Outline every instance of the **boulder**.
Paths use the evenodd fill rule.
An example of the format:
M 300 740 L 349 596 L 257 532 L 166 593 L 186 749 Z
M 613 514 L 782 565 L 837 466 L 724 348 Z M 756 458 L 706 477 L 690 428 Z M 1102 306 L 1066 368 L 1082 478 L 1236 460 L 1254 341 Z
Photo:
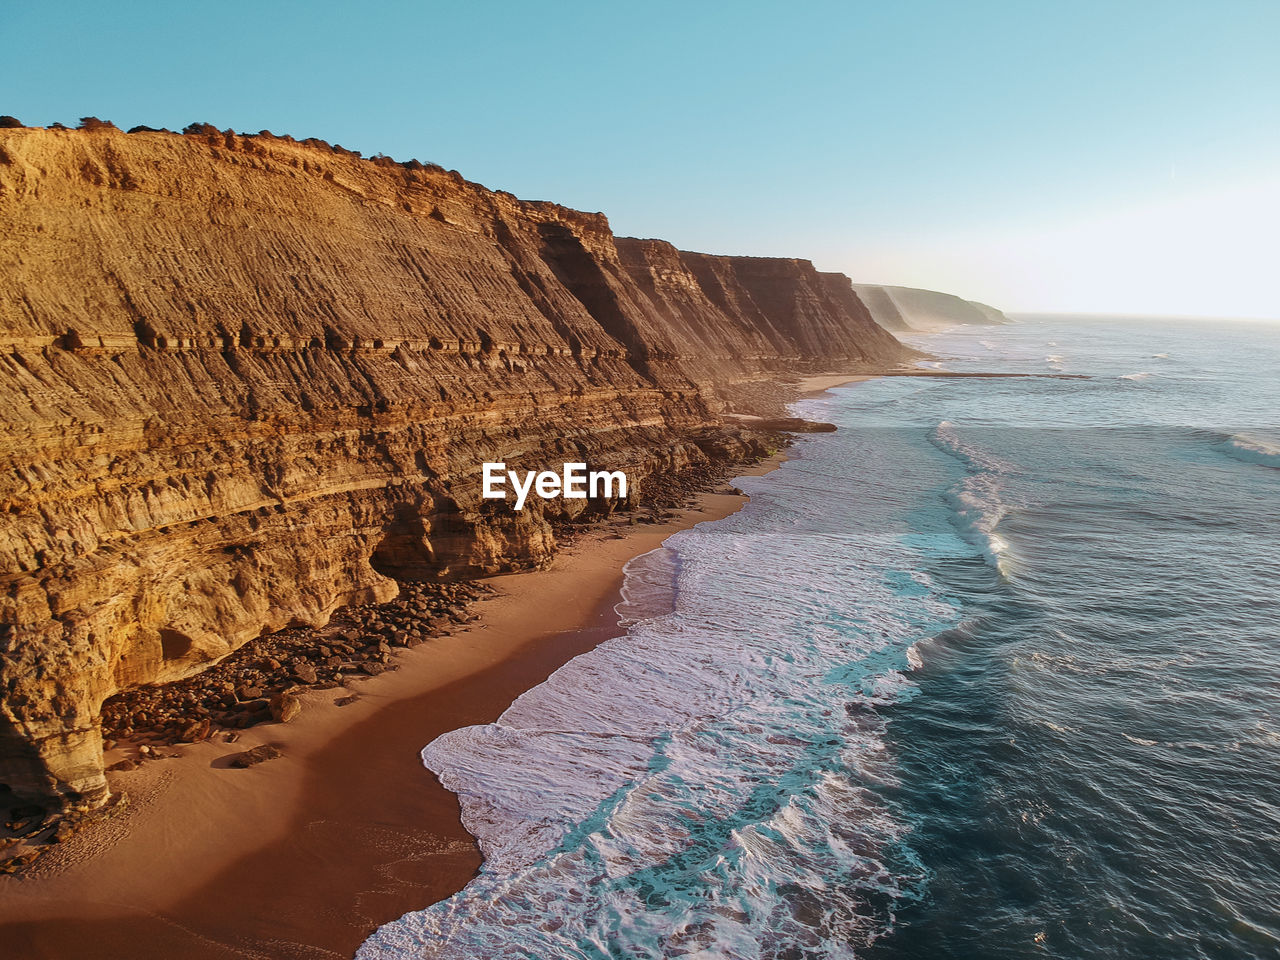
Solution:
M 179 739 L 184 742 L 193 743 L 207 738 L 211 731 L 211 720 L 207 717 L 199 721 L 192 723 L 186 726 L 181 733 Z
M 294 695 L 286 691 L 278 694 L 270 700 L 270 712 L 273 720 L 283 723 L 288 723 L 299 715 L 302 709 L 301 701 Z
M 277 758 L 283 755 L 279 749 L 269 744 L 263 744 L 233 756 L 230 762 L 232 767 L 244 769 L 269 760 Z

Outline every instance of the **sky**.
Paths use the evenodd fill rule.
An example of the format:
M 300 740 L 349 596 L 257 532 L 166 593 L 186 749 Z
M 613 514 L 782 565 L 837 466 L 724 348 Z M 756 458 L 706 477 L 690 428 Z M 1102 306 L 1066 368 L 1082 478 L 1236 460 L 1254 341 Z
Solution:
M 493 188 L 606 214 L 620 235 L 659 237 L 702 252 L 803 257 L 859 280 L 942 289 L 1013 311 L 1280 317 L 1280 9 L 1280 2 L 1154 0 L 966 2 L 552 2 L 245 2 L 0 2 L 0 112 L 40 126 L 93 115 L 116 124 L 180 128 L 191 122 L 325 139 L 352 149 L 438 163 Z

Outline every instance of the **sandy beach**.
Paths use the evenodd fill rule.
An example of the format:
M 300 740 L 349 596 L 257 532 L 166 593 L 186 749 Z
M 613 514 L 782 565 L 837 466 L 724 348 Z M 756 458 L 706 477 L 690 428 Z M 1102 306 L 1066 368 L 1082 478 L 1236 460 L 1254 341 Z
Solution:
M 180 748 L 182 755 L 113 776 L 112 790 L 130 795 L 125 812 L 70 839 L 23 877 L 0 877 L 0 934 L 8 956 L 121 958 L 348 957 L 378 924 L 448 896 L 464 885 L 482 862 L 477 847 L 460 823 L 457 802 L 419 762 L 418 750 L 448 729 L 494 721 L 519 693 L 539 683 L 567 660 L 617 634 L 615 605 L 626 561 L 660 545 L 672 532 L 737 511 L 746 499 L 729 493 L 709 493 L 665 523 L 633 526 L 620 519 L 589 532 L 560 554 L 548 570 L 491 578 L 495 595 L 476 603 L 477 622 L 402 654 L 395 671 L 352 684 L 359 700 L 345 707 L 333 705 L 348 689 L 308 692 L 299 719 L 251 728 L 234 745 L 216 739 Z M 277 745 L 284 756 L 246 770 L 230 768 L 227 757 L 261 743 Z M 783 459 L 776 457 L 743 472 L 765 473 Z
M 801 396 L 813 396 L 838 386 L 865 381 L 881 375 L 881 373 L 856 375 L 844 374 L 830 374 L 818 375 L 802 378 L 795 384 L 795 388 Z

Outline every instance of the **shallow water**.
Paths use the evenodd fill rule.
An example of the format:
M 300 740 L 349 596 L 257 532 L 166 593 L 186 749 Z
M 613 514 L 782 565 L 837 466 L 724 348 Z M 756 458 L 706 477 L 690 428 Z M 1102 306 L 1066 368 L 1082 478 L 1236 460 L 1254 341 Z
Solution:
M 1248 957 L 1280 954 L 1280 644 L 1280 536 L 1279 327 L 1033 317 L 1011 327 L 959 329 L 920 341 L 947 369 L 1087 373 L 1091 379 L 882 379 L 838 389 L 801 405 L 801 414 L 838 423 L 840 432 L 804 437 L 778 472 L 738 481 L 753 499 L 738 515 L 684 532 L 630 566 L 620 615 L 628 632 L 573 661 L 511 706 L 498 723 L 449 733 L 424 749 L 423 759 L 462 800 L 465 819 L 487 855 L 483 873 L 457 896 L 381 928 L 360 956 L 715 957 Z

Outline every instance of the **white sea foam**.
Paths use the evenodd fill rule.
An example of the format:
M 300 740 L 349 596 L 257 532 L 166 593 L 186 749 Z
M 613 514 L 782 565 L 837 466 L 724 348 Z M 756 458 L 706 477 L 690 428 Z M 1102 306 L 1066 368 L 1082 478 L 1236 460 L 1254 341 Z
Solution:
M 1158 746 L 1159 742 L 1154 740 L 1143 738 L 1133 736 L 1121 730 L 1121 735 L 1127 740 L 1137 745 L 1149 747 Z
M 965 464 L 970 475 L 948 490 L 947 498 L 953 510 L 955 521 L 963 536 L 980 550 L 985 559 L 1003 575 L 1008 576 L 1012 567 L 1011 546 L 997 530 L 1010 508 L 1002 479 L 1016 470 L 1011 464 L 963 440 L 958 433 L 956 425 L 943 420 L 935 429 L 930 438 L 933 443 Z
M 1232 458 L 1245 462 L 1280 469 L 1280 440 L 1263 438 L 1247 434 L 1236 434 L 1227 439 L 1219 445 L 1219 449 Z
M 1080 733 L 1080 727 L 1060 725 L 1048 720 L 1042 720 L 1045 726 L 1057 733 L 1074 735 Z
M 1149 372 L 1143 371 L 1120 376 L 1120 379 L 1134 381 L 1139 381 L 1148 379 L 1153 375 Z
M 456 897 L 383 926 L 360 950 L 362 960 L 414 957 L 757 956 L 799 948 L 833 958 L 851 958 L 884 927 L 865 907 L 867 895 L 901 897 L 912 878 L 889 869 L 879 854 L 904 832 L 871 788 L 894 782 L 876 705 L 895 701 L 907 690 L 908 645 L 955 616 L 918 570 L 886 579 L 886 564 L 904 565 L 901 546 L 845 538 L 824 551 L 814 544 L 831 533 L 824 514 L 790 523 L 791 537 L 753 535 L 744 516 L 684 532 L 630 565 L 619 613 L 630 629 L 569 663 L 515 701 L 496 723 L 447 733 L 423 749 L 423 760 L 460 799 L 465 824 L 479 841 L 486 860 L 478 877 Z
M 615 608 L 622 626 L 668 613 L 673 609 L 678 573 L 679 553 L 660 545 L 656 549 L 631 559 L 624 567 L 624 578 L 621 590 L 622 600 Z

